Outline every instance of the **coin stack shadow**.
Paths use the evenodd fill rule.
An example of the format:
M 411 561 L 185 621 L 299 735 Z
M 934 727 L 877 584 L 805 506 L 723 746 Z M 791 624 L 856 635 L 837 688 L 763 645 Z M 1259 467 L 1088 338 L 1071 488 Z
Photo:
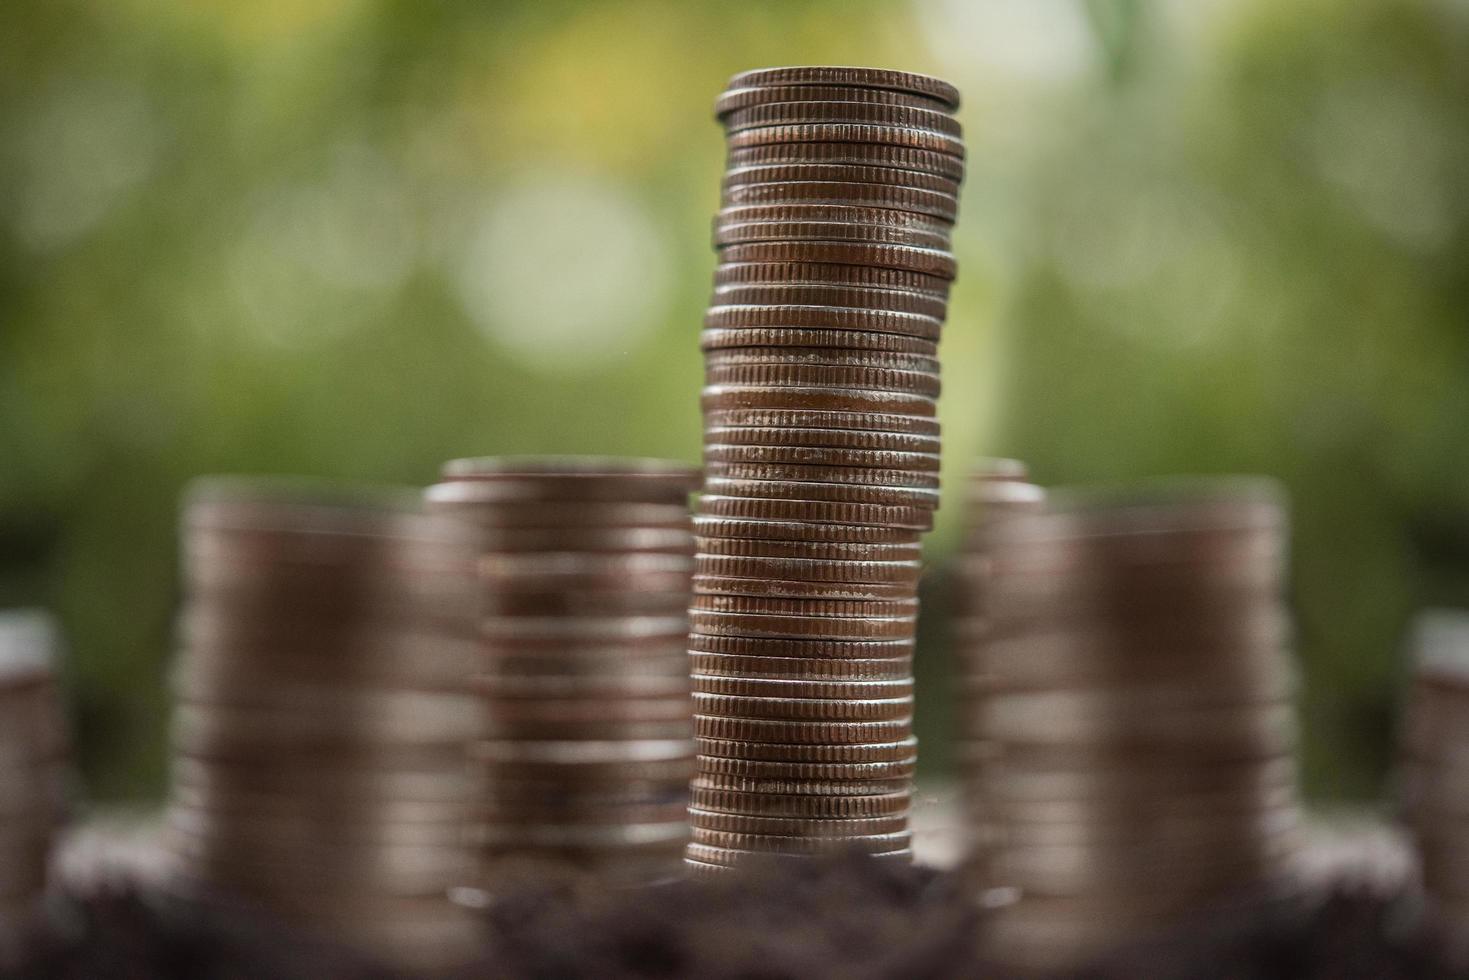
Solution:
M 955 612 L 950 622 L 959 719 L 972 718 L 982 707 L 989 667 L 984 655 L 991 627 L 985 607 L 985 585 L 990 553 L 990 537 L 996 524 L 1017 514 L 1039 511 L 1044 506 L 1045 490 L 1028 481 L 1028 469 L 1020 460 L 984 459 L 972 471 L 965 495 L 964 538 L 954 566 L 956 593 Z M 998 842 L 998 829 L 984 813 L 988 802 L 983 779 L 989 743 L 968 737 L 960 731 L 956 751 L 966 822 L 968 852 L 967 860 L 981 865 Z
M 675 875 L 688 834 L 687 804 L 693 752 L 686 642 L 692 547 L 688 498 L 699 482 L 697 471 L 679 462 L 589 457 L 523 458 L 456 460 L 445 467 L 443 481 L 427 490 L 428 507 L 471 528 L 481 579 L 480 659 L 471 684 L 483 711 L 471 753 L 476 778 L 472 829 L 478 864 L 473 880 L 462 882 L 461 895 L 483 901 L 515 878 L 592 874 L 605 883 L 631 884 Z
M 1298 844 L 1293 666 L 1284 651 L 1287 627 L 1281 599 L 1287 521 L 1280 495 L 1268 480 L 1223 479 L 1182 483 L 1131 496 L 1053 494 L 1041 512 L 1014 514 L 990 526 L 982 602 L 991 627 L 984 643 L 970 650 L 968 682 L 983 693 L 970 701 L 965 723 L 972 750 L 982 753 L 983 808 L 972 816 L 994 843 L 973 867 L 992 912 L 986 929 L 990 954 L 1017 969 L 1070 968 L 1110 948 L 1241 897 L 1290 890 L 1289 860 Z
M 4 971 L 19 953 L 25 930 L 34 918 L 47 885 L 50 856 L 66 807 L 66 791 L 70 769 L 69 739 L 54 669 L 54 631 L 49 619 L 39 612 L 17 611 L 0 614 L 0 972 Z
M 1420 616 L 1417 625 L 1417 658 L 1404 715 L 1400 774 L 1403 818 L 1419 853 L 1423 887 L 1433 905 L 1449 955 L 1459 969 L 1469 966 L 1469 613 L 1436 609 Z
M 291 482 L 219 478 L 196 483 L 185 500 L 182 553 L 186 595 L 174 673 L 173 772 L 165 835 L 178 891 L 186 897 L 225 897 L 264 909 L 279 920 L 404 968 L 426 970 L 456 966 L 474 956 L 479 942 L 479 921 L 446 898 L 469 859 L 464 842 L 467 784 L 464 749 L 474 732 L 478 706 L 464 685 L 478 657 L 473 632 L 473 554 L 456 523 L 422 513 L 417 492 L 360 491 Z
M 705 480 L 695 519 L 696 550 L 690 640 L 699 756 L 690 812 L 694 831 L 686 861 L 694 873 L 718 874 L 753 856 L 801 857 L 839 848 L 910 860 L 912 664 L 921 532 L 930 529 L 939 494 L 938 341 L 956 265 L 948 248 L 964 161 L 955 88 L 932 77 L 876 69 L 810 67 L 757 70 L 735 76 L 715 106 L 727 134 L 728 158 L 713 238 L 719 261 L 702 339 L 707 369 L 703 395 Z

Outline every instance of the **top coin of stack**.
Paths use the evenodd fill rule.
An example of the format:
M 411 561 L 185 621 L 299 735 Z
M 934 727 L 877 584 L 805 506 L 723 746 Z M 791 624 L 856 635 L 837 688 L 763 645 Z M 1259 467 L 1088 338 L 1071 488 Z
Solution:
M 1278 490 L 1266 481 L 1224 480 L 1179 485 L 1142 498 L 1053 494 L 1045 511 L 1013 515 L 989 528 L 990 558 L 982 600 L 991 626 L 985 642 L 973 650 L 971 683 L 981 688 L 965 719 L 968 738 L 984 745 L 983 811 L 974 817 L 994 827 L 999 839 L 979 871 L 984 886 L 1019 895 L 1019 900 L 994 912 L 988 923 L 991 952 L 1001 961 L 1023 968 L 1064 968 L 1265 883 L 1278 882 L 1298 841 L 1292 668 L 1283 651 L 1287 622 L 1281 604 L 1286 521 Z
M 713 238 L 720 260 L 701 342 L 706 356 L 704 490 L 695 518 L 696 554 L 690 643 L 700 757 L 693 791 L 691 869 L 711 873 L 756 854 L 804 855 L 841 845 L 905 860 L 913 759 L 911 662 L 921 532 L 930 527 L 939 496 L 938 346 L 955 264 L 948 247 L 965 159 L 953 86 L 912 73 L 859 68 L 769 68 L 736 75 L 715 105 L 730 151 Z
M 956 611 L 951 621 L 961 718 L 980 710 L 987 684 L 984 646 L 991 630 L 985 602 L 991 536 L 996 525 L 1014 515 L 1037 511 L 1044 507 L 1045 490 L 1028 481 L 1027 467 L 1017 460 L 986 459 L 976 467 L 966 488 L 965 539 L 955 565 L 956 591 Z M 995 830 L 981 816 L 987 801 L 983 780 L 987 744 L 962 737 L 958 744 L 960 775 L 969 821 L 971 860 L 982 861 L 995 842 Z
M 1469 748 L 1469 650 L 1469 612 L 1437 610 L 1421 615 L 1416 629 L 1417 659 L 1404 720 L 1401 772 L 1404 818 L 1419 850 L 1424 888 L 1434 904 L 1457 967 L 1469 966 Z
M 447 465 L 443 481 L 426 491 L 429 508 L 459 521 L 480 558 L 480 655 L 471 683 L 484 712 L 471 751 L 477 780 L 473 828 L 483 866 L 461 896 L 525 873 L 595 872 L 605 880 L 643 880 L 675 873 L 687 835 L 687 803 L 693 751 L 685 642 L 692 548 L 687 497 L 697 485 L 697 472 L 682 464 L 648 460 L 568 457 L 458 460 Z
M 0 971 L 17 954 L 21 928 L 29 921 L 46 886 L 50 851 L 62 814 L 69 742 L 59 701 L 52 658 L 54 642 L 50 619 L 33 611 L 0 613 Z
M 422 513 L 417 493 L 347 490 L 289 481 L 216 479 L 195 483 L 185 503 L 182 550 L 187 601 L 180 623 L 181 652 L 172 678 L 178 700 L 173 729 L 173 781 L 166 836 L 182 885 L 208 884 L 208 895 L 251 900 L 292 924 L 410 969 L 457 965 L 471 957 L 478 943 L 478 922 L 446 899 L 469 855 L 463 844 L 467 781 L 463 752 L 475 730 L 477 704 L 464 688 L 478 655 L 472 633 L 473 557 L 456 523 Z

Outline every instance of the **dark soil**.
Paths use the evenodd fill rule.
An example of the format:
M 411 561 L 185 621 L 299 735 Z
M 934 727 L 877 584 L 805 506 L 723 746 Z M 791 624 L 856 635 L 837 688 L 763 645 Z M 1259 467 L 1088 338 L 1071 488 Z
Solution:
M 519 889 L 492 910 L 484 961 L 454 978 L 739 978 L 743 980 L 1004 977 L 984 964 L 974 945 L 981 923 L 957 875 L 855 859 L 768 869 L 717 882 L 685 882 L 637 891 L 601 892 L 548 887 Z M 35 980 L 369 980 L 393 975 L 232 908 L 167 903 L 138 890 L 122 887 L 57 902 L 26 967 L 12 976 Z M 1347 978 L 1382 980 L 1460 976 L 1439 965 L 1432 929 L 1412 896 L 1381 894 L 1364 887 L 1344 885 L 1290 911 L 1233 911 L 1120 953 L 1081 974 L 1097 980 Z

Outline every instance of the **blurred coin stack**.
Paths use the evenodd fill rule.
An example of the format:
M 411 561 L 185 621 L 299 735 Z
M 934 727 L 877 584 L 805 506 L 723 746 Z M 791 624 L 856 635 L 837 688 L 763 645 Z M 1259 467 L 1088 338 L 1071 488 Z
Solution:
M 693 753 L 686 642 L 692 552 L 687 498 L 698 485 L 698 472 L 682 464 L 645 459 L 573 458 L 459 460 L 446 465 L 443 480 L 426 492 L 429 508 L 471 527 L 480 573 L 480 655 L 471 685 L 483 712 L 471 754 L 476 783 L 472 831 L 480 868 L 466 888 L 489 891 L 518 875 L 592 872 L 604 881 L 631 883 L 675 875 L 688 834 L 687 805 Z
M 1405 714 L 1401 768 L 1404 818 L 1420 854 L 1423 885 L 1434 906 L 1456 966 L 1469 965 L 1469 613 L 1437 610 L 1419 616 L 1416 633 L 1417 661 Z
M 981 708 L 989 665 L 984 654 L 991 627 L 985 606 L 991 535 L 996 524 L 1014 515 L 1035 512 L 1044 507 L 1045 491 L 1029 481 L 1027 467 L 1017 460 L 989 459 L 981 461 L 971 475 L 965 494 L 965 538 L 954 566 L 956 602 L 951 624 L 960 718 L 972 718 Z M 961 735 L 957 746 L 960 782 L 966 811 L 971 860 L 982 862 L 996 843 L 996 829 L 984 815 L 987 800 L 983 779 L 988 743 Z
M 207 895 L 251 902 L 295 926 L 407 968 L 449 967 L 474 955 L 477 921 L 446 899 L 467 861 L 465 747 L 476 730 L 477 706 L 465 685 L 475 666 L 473 554 L 456 523 L 422 513 L 418 494 L 345 491 L 289 482 L 216 479 L 195 484 L 183 513 L 182 556 L 186 593 L 174 679 L 173 780 L 166 837 L 182 885 L 202 885 Z
M 65 790 L 69 771 L 69 741 L 54 670 L 55 631 L 49 618 L 37 611 L 0 612 L 0 971 L 15 954 L 25 924 L 30 920 L 47 885 L 50 854 L 64 811 Z
M 1225 480 L 1178 484 L 1143 497 L 1053 496 L 1044 512 L 1015 514 L 990 526 L 983 604 L 990 626 L 985 643 L 973 650 L 968 683 L 981 691 L 970 703 L 966 735 L 983 752 L 981 821 L 995 842 L 976 869 L 995 909 L 987 924 L 992 955 L 1017 968 L 1064 968 L 1221 903 L 1289 881 L 1284 872 L 1298 837 L 1293 667 L 1284 651 L 1288 627 L 1281 600 L 1287 522 L 1280 496 L 1269 481 Z
M 718 873 L 754 855 L 804 856 L 840 847 L 900 860 L 910 858 L 912 655 L 921 533 L 931 527 L 939 493 L 938 341 L 956 265 L 948 247 L 965 160 L 954 87 L 931 77 L 870 68 L 770 68 L 736 75 L 715 106 L 727 133 L 728 163 L 714 234 L 719 263 L 701 342 L 706 356 L 704 490 L 695 518 L 696 547 L 690 643 L 699 752 L 687 863 L 697 873 Z

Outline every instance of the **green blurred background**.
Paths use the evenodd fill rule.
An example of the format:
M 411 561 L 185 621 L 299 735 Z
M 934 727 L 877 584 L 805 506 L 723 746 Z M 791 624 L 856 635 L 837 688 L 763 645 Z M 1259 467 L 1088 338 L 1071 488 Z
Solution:
M 945 344 L 946 476 L 953 487 L 979 452 L 1020 455 L 1047 484 L 1190 472 L 1262 471 L 1285 479 L 1295 499 L 1294 595 L 1306 684 L 1308 782 L 1318 797 L 1370 797 L 1387 769 L 1406 623 L 1421 606 L 1466 604 L 1469 594 L 1469 4 L 1462 0 L 1071 0 L 468 2 L 453 0 L 12 0 L 0 5 L 0 605 L 52 607 L 68 635 L 83 762 L 99 799 L 147 799 L 161 787 L 172 618 L 177 600 L 174 524 L 179 488 L 201 472 L 283 472 L 422 484 L 449 456 L 513 452 L 601 452 L 698 458 L 699 322 L 712 266 L 707 224 L 717 202 L 722 146 L 709 106 L 731 72 L 768 63 L 857 63 L 933 71 L 961 85 L 971 161 L 957 243 L 962 267 Z M 944 767 L 943 558 L 955 545 L 959 508 L 950 505 L 929 545 L 934 568 L 921 662 L 926 766 Z

